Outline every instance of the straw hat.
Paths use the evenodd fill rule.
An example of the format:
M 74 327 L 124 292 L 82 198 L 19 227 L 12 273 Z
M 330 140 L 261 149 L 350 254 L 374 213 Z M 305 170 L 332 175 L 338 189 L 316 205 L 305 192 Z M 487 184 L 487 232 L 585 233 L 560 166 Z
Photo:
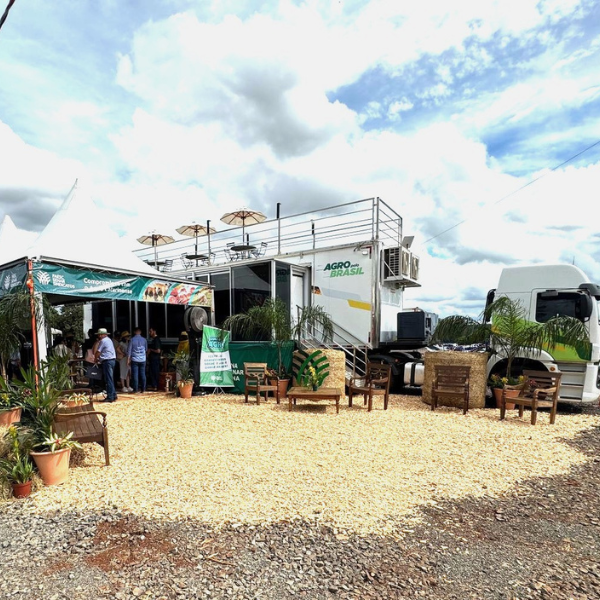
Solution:
M 126 330 L 121 335 L 120 339 L 123 340 L 126 338 L 131 337 L 130 333 Z
M 96 335 L 108 335 L 108 332 L 106 328 L 100 328 L 96 333 Z

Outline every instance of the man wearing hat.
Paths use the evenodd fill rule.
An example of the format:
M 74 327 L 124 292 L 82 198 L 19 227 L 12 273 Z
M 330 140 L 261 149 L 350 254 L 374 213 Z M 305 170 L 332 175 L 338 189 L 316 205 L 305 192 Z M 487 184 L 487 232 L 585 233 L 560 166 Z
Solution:
M 96 334 L 100 340 L 95 355 L 95 359 L 96 363 L 100 363 L 102 368 L 106 387 L 107 398 L 106 399 L 107 402 L 113 402 L 117 399 L 114 381 L 114 371 L 116 360 L 116 356 L 114 344 L 108 336 L 108 331 L 104 328 L 100 328 Z

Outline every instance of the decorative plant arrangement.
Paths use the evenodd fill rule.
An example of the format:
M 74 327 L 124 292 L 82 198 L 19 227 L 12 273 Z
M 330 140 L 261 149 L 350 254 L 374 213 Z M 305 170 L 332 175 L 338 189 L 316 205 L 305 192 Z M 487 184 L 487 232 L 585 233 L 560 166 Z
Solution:
M 312 387 L 313 391 L 317 391 L 318 387 L 320 386 L 321 382 L 314 367 L 312 365 L 308 367 L 304 382 L 306 387 Z
M 0 480 L 11 484 L 14 498 L 24 498 L 30 495 L 31 489 L 31 480 L 33 472 L 33 465 L 29 457 L 29 447 L 30 438 L 27 432 L 20 432 L 17 427 L 13 425 L 8 430 L 5 435 L 4 442 L 8 450 L 6 458 L 0 459 Z
M 299 337 L 308 329 L 312 327 L 314 337 L 320 337 L 325 341 L 333 338 L 333 323 L 329 315 L 319 306 L 310 306 L 303 309 L 296 323 L 291 319 L 289 307 L 279 298 L 269 298 L 261 305 L 250 308 L 247 312 L 230 316 L 225 320 L 223 327 L 244 336 L 268 336 L 277 347 L 278 357 L 277 376 L 279 380 L 286 383 L 280 389 L 280 396 L 285 396 L 289 379 L 282 358 L 282 350 L 284 343 Z
M 564 316 L 557 316 L 544 323 L 528 321 L 528 310 L 518 301 L 502 296 L 487 307 L 478 320 L 463 316 L 453 316 L 443 319 L 439 322 L 434 335 L 434 341 L 450 341 L 467 344 L 486 343 L 503 359 L 495 367 L 488 383 L 496 395 L 501 394 L 503 389 L 512 386 L 522 387 L 524 381 L 513 376 L 513 363 L 518 356 L 525 356 L 534 362 L 542 350 L 553 350 L 558 344 L 583 349 L 589 346 L 588 337 L 585 324 L 577 318 Z
M 173 360 L 178 378 L 177 386 L 178 388 L 180 397 L 186 399 L 191 398 L 194 382 L 192 369 L 189 352 L 184 351 L 180 351 L 173 354 Z
M 69 462 L 72 448 L 82 448 L 79 443 L 71 439 L 73 434 L 72 432 L 62 437 L 52 432 L 46 438 L 34 445 L 37 451 L 32 451 L 31 454 L 43 480 L 46 485 L 57 485 L 65 482 L 68 478 Z

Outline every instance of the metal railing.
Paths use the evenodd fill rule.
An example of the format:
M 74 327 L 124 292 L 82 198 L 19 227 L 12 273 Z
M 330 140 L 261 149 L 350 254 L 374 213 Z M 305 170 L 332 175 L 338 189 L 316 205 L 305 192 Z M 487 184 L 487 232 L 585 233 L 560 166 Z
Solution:
M 385 245 L 400 246 L 402 239 L 402 218 L 387 204 L 379 198 L 370 198 L 269 220 L 244 228 L 246 238 L 242 239 L 242 227 L 236 227 L 220 230 L 210 236 L 210 254 L 208 238 L 204 236 L 196 239 L 188 237 L 157 247 L 158 261 L 174 260 L 173 270 L 191 273 L 197 269 L 206 270 L 207 266 L 230 264 L 233 257 L 227 251 L 227 245 L 233 243 L 265 248 L 266 252 L 258 256 L 250 252 L 234 258 L 238 261 L 251 261 L 267 257 L 282 256 L 343 244 L 363 243 L 374 240 L 381 240 Z M 154 247 L 144 247 L 134 251 L 136 255 L 150 264 L 154 263 Z M 209 259 L 201 265 L 191 264 L 184 259 L 186 254 L 204 254 Z
M 325 348 L 331 350 L 336 350 L 344 352 L 345 358 L 345 365 L 346 379 L 352 376 L 357 377 L 364 377 L 366 373 L 368 346 L 359 342 L 354 336 L 337 323 L 333 322 L 333 326 L 334 330 L 333 339 L 329 341 L 324 341 L 324 330 L 316 324 L 303 330 L 300 339 L 300 346 L 306 349 L 312 349 Z

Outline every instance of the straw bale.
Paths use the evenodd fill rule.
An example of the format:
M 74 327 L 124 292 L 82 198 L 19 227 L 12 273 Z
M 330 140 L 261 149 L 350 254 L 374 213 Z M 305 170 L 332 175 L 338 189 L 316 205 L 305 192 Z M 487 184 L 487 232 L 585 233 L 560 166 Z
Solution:
M 487 371 L 488 353 L 475 353 L 449 351 L 427 352 L 424 357 L 425 365 L 424 381 L 422 395 L 422 401 L 431 405 L 431 389 L 434 377 L 434 365 L 458 365 L 471 367 L 470 376 L 469 403 L 470 408 L 481 408 L 485 406 L 485 397 L 487 382 Z M 439 405 L 462 407 L 463 402 L 462 397 L 451 398 L 440 398 Z
M 343 351 L 327 349 L 320 349 L 323 355 L 325 355 L 329 363 L 329 374 L 325 379 L 322 385 L 325 387 L 337 387 L 344 391 L 345 387 L 346 368 L 345 367 L 345 354 Z M 298 353 L 294 353 L 295 357 Z

